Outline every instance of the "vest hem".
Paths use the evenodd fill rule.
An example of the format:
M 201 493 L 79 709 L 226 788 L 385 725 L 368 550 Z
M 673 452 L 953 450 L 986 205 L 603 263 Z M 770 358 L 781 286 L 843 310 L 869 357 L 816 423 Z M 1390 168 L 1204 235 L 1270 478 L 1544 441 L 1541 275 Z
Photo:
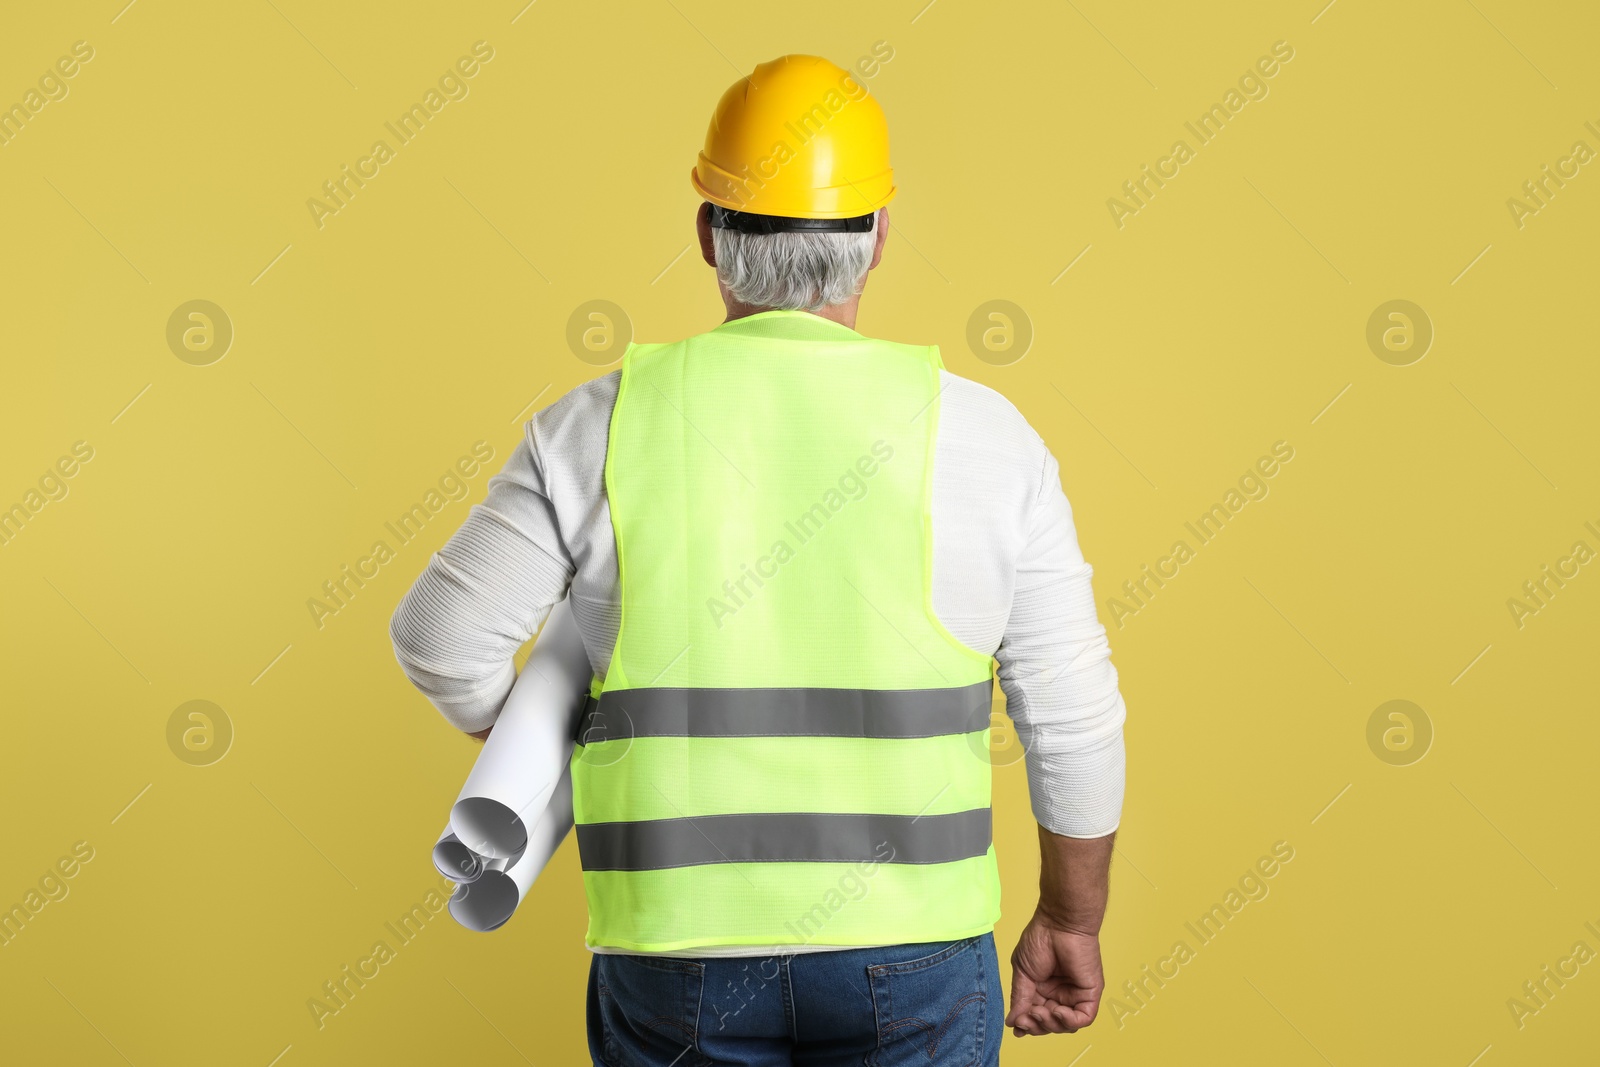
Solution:
M 892 945 L 930 943 L 961 940 L 991 932 L 1000 919 L 998 914 L 982 925 L 949 930 L 892 931 L 858 939 L 837 939 L 819 938 L 804 942 L 790 942 L 779 936 L 716 937 L 712 936 L 657 943 L 636 942 L 618 938 L 596 938 L 585 936 L 585 946 L 590 950 L 603 948 L 632 953 L 669 955 L 680 950 L 708 947 L 734 947 L 744 945 L 766 947 L 788 945 L 811 947 L 824 945 L 843 949 Z

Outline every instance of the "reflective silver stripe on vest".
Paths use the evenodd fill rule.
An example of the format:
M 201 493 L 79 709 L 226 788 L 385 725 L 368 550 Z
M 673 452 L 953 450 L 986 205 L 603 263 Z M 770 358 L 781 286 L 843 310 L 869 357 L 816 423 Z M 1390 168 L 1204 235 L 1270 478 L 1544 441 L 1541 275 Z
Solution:
M 990 680 L 960 687 L 906 690 L 869 690 L 817 688 L 646 688 L 608 691 L 586 705 L 576 741 L 582 745 L 634 737 L 669 736 L 696 737 L 815 736 L 863 738 L 911 738 L 970 733 L 989 726 L 992 697 Z
M 655 820 L 580 824 L 576 828 L 583 870 L 648 870 L 721 863 L 768 862 L 880 862 L 927 864 L 950 862 L 986 855 L 992 840 L 991 811 L 988 807 L 947 814 L 916 816 L 869 814 L 776 813 L 715 815 Z

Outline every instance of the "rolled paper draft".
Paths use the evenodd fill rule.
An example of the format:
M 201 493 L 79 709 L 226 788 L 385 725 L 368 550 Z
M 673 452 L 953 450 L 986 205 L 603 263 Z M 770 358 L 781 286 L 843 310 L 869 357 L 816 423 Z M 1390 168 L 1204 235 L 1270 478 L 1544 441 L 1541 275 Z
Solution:
M 432 857 L 434 865 L 441 875 L 459 884 L 470 883 L 480 877 L 484 870 L 483 859 L 461 842 L 448 823 L 445 830 L 434 847 Z
M 450 913 L 461 925 L 478 932 L 492 931 L 505 923 L 528 893 L 537 878 L 573 827 L 573 802 L 569 767 L 564 767 L 546 808 L 530 828 L 525 852 L 508 868 L 487 870 L 474 883 L 460 885 L 449 902 Z
M 530 825 L 548 805 L 567 765 L 593 672 L 567 600 L 553 606 L 528 660 L 515 683 L 452 810 L 451 825 L 459 841 L 478 855 L 515 861 L 528 846 Z

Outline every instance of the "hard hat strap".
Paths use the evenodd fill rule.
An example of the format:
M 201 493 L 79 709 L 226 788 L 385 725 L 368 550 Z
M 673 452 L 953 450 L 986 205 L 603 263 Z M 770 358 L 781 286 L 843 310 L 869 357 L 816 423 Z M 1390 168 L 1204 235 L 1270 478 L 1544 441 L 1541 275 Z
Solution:
M 841 232 L 860 233 L 873 231 L 876 212 L 850 218 L 836 219 L 819 219 L 755 214 L 727 209 L 713 203 L 709 205 L 709 225 L 714 228 L 724 228 L 752 234 L 768 234 L 784 232 Z

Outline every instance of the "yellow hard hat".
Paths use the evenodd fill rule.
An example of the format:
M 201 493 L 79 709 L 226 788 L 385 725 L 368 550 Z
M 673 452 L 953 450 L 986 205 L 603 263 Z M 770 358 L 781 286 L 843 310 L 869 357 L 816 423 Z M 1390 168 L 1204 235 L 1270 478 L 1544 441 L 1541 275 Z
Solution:
M 704 147 L 690 176 L 695 191 L 713 205 L 713 224 L 766 232 L 781 230 L 871 229 L 871 215 L 892 200 L 896 192 L 889 157 L 887 125 L 881 105 L 853 75 L 825 59 L 796 53 L 762 64 L 723 93 L 709 126 Z M 852 225 L 814 221 L 807 225 L 804 220 L 848 220 Z

